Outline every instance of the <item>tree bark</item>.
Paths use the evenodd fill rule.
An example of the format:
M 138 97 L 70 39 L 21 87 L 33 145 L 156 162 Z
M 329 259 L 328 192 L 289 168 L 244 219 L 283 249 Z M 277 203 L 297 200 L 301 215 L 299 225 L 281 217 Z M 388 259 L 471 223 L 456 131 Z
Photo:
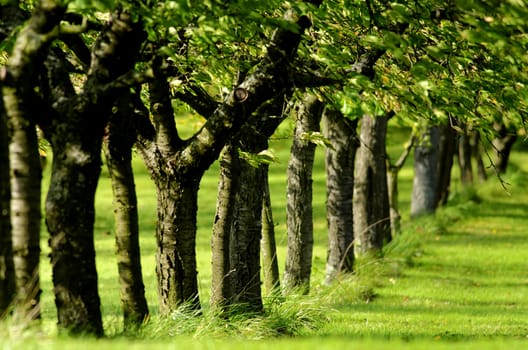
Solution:
M 8 313 L 14 299 L 16 287 L 12 247 L 10 209 L 10 175 L 8 141 L 7 117 L 3 105 L 3 99 L 0 97 L 0 165 L 0 195 L 0 320 Z M 0 96 L 2 95 L 0 89 Z
M 501 122 L 502 123 L 495 123 L 494 128 L 497 134 L 497 136 L 492 140 L 492 144 L 496 154 L 495 167 L 498 173 L 502 174 L 506 173 L 509 161 L 510 154 L 514 144 L 517 139 L 517 134 L 515 130 L 508 130 L 505 124 Z
M 237 305 L 236 311 L 261 312 L 262 308 L 260 269 L 259 258 L 264 207 L 263 206 L 268 166 L 258 161 L 253 162 L 240 156 L 239 152 L 243 152 L 249 157 L 257 155 L 268 147 L 268 139 L 287 114 L 283 113 L 285 96 L 280 95 L 257 110 L 250 120 L 256 124 L 244 126 L 240 131 L 223 150 L 220 163 L 220 176 L 217 206 L 212 242 L 213 265 L 212 293 L 211 302 L 212 306 L 222 311 L 229 311 L 232 305 Z M 276 262 L 276 254 L 274 250 L 269 253 Z M 274 241 L 274 237 L 267 237 L 268 241 Z
M 169 98 L 164 98 L 152 105 L 154 125 L 147 133 L 140 136 L 138 145 L 143 158 L 156 184 L 158 193 L 158 275 L 161 282 L 160 291 L 160 311 L 165 314 L 179 307 L 182 302 L 191 301 L 194 307 L 199 307 L 194 246 L 196 232 L 197 196 L 198 186 L 203 173 L 218 156 L 222 148 L 231 137 L 236 134 L 248 119 L 261 105 L 277 96 L 282 95 L 291 88 L 293 83 L 288 73 L 291 61 L 295 56 L 302 32 L 308 24 L 304 16 L 298 21 L 302 31 L 295 32 L 287 29 L 278 29 L 274 32 L 266 54 L 247 77 L 232 91 L 222 104 L 211 103 L 201 104 L 200 110 L 205 105 L 216 106 L 211 111 L 207 110 L 207 123 L 190 139 L 183 141 L 178 137 Z M 165 77 L 158 74 L 157 83 L 165 84 L 163 95 L 168 96 L 168 85 Z M 170 217 L 173 221 L 169 223 L 163 222 L 169 213 L 167 208 L 171 208 Z M 149 123 L 146 116 L 145 125 Z M 176 206 L 175 200 L 180 200 Z M 179 262 L 176 257 L 182 257 Z
M 94 246 L 95 192 L 100 172 L 102 136 L 114 102 L 123 91 L 118 88 L 111 87 L 111 83 L 132 68 L 144 36 L 140 25 L 133 23 L 131 17 L 122 11 L 113 14 L 108 26 L 102 32 L 93 46 L 91 64 L 81 94 L 75 94 L 67 76 L 67 72 L 61 71 L 60 65 L 49 65 L 50 85 L 47 98 L 54 104 L 55 114 L 44 127 L 45 135 L 50 141 L 54 154 L 50 184 L 46 204 L 46 221 L 50 235 L 51 261 L 59 330 L 74 333 L 87 333 L 99 336 L 103 335 L 103 331 L 97 283 Z
M 438 162 L 439 132 L 438 126 L 428 127 L 419 137 L 419 141 L 415 148 L 414 155 L 414 171 L 413 186 L 411 198 L 411 217 L 417 217 L 421 215 L 433 214 L 436 210 Z
M 55 29 L 66 9 L 51 1 L 47 3 L 38 3 L 31 17 L 22 28 L 18 34 L 6 65 L 0 75 L 3 81 L 2 94 L 5 111 L 11 131 L 10 156 L 11 178 L 11 214 L 13 253 L 16 281 L 16 315 L 25 320 L 39 319 L 40 313 L 39 296 L 40 292 L 39 281 L 40 237 L 40 204 L 41 171 L 36 130 L 36 117 L 40 112 L 34 102 L 33 96 L 38 77 L 38 70 L 45 58 L 50 43 L 58 34 Z
M 331 143 L 331 147 L 327 147 L 325 151 L 326 177 L 327 202 L 328 248 L 325 282 L 330 284 L 338 274 L 353 271 L 354 255 L 353 243 L 354 235 L 353 228 L 352 203 L 354 180 L 354 164 L 356 151 L 359 146 L 357 131 L 358 120 L 348 120 L 336 109 L 326 106 L 323 115 L 323 127 L 324 135 Z
M 454 158 L 456 150 L 456 131 L 449 125 L 442 125 L 440 129 L 438 156 L 439 161 L 437 171 L 437 182 L 436 206 L 439 207 L 447 204 L 450 192 L 451 172 L 454 161 Z
M 319 132 L 323 103 L 316 96 L 306 93 L 298 112 L 294 136 L 287 173 L 287 218 L 288 244 L 283 284 L 285 292 L 298 291 L 305 294 L 309 293 L 312 262 L 313 241 L 312 196 L 312 171 L 316 145 L 308 140 L 306 135 L 311 132 Z
M 134 329 L 148 317 L 148 308 L 142 274 L 139 238 L 139 233 L 137 201 L 132 163 L 132 147 L 137 137 L 130 118 L 133 114 L 133 109 L 126 100 L 122 98 L 117 106 L 117 112 L 113 114 L 107 128 L 107 132 L 104 149 L 109 173 L 111 179 L 114 198 L 113 204 L 114 208 L 116 245 L 120 289 L 121 307 L 123 312 L 125 329 Z
M 388 157 L 387 162 L 388 171 L 387 176 L 390 214 L 391 230 L 392 237 L 394 237 L 400 233 L 401 229 L 401 217 L 399 209 L 399 196 L 398 181 L 399 173 L 408 157 L 414 145 L 416 136 L 411 132 L 411 136 L 398 160 L 393 164 Z
M 238 147 L 231 143 L 225 147 L 221 157 L 219 189 L 212 243 L 213 263 L 213 285 L 211 303 L 213 307 L 227 307 L 227 311 L 231 305 L 237 305 L 245 310 L 258 312 L 262 311 L 260 268 L 260 251 L 262 200 L 262 188 L 264 173 L 261 166 L 254 167 L 239 157 Z M 258 146 L 245 144 L 244 150 L 253 152 Z
M 479 132 L 475 130 L 471 133 L 471 138 L 470 142 L 472 151 L 472 155 L 475 161 L 477 168 L 477 176 L 479 180 L 483 182 L 487 180 L 487 175 L 484 163 L 482 156 L 483 148 Z
M 368 258 L 379 255 L 383 246 L 391 239 L 390 232 L 390 213 L 388 201 L 387 175 L 385 153 L 386 155 L 385 144 L 386 134 L 389 117 L 385 116 L 373 117 L 365 114 L 361 121 L 360 146 L 356 155 L 353 200 L 354 234 L 354 249 L 356 259 Z
M 274 222 L 272 212 L 268 175 L 268 166 L 264 165 L 263 191 L 262 212 L 262 228 L 261 249 L 264 284 L 267 296 L 272 295 L 280 290 L 280 277 L 277 256 L 277 252 L 275 236 Z
M 458 162 L 460 170 L 460 174 L 461 182 L 463 187 L 471 186 L 473 183 L 473 169 L 471 160 L 472 150 L 471 151 L 470 136 L 467 131 L 458 135 Z

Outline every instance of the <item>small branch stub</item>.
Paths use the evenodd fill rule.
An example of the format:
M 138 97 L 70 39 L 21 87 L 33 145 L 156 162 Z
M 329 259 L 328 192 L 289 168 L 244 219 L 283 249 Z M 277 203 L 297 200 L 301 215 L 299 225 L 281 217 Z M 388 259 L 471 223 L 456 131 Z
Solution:
M 245 101 L 248 97 L 249 96 L 249 92 L 246 89 L 242 88 L 235 88 L 234 93 L 233 91 L 234 98 L 236 102 L 241 103 Z

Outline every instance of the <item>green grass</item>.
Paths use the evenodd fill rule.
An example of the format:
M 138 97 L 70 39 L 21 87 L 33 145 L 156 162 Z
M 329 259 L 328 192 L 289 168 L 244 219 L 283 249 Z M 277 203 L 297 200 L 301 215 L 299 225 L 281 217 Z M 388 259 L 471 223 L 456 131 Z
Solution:
M 214 164 L 202 182 L 199 203 L 197 248 L 200 292 L 206 315 L 200 318 L 190 317 L 184 311 L 165 321 L 156 316 L 157 299 L 154 266 L 154 243 L 156 193 L 140 160 L 135 161 L 139 203 L 144 276 L 149 304 L 153 314 L 150 323 L 136 334 L 126 336 L 122 333 L 114 246 L 111 190 L 107 176 L 103 174 L 97 195 L 96 248 L 106 339 L 96 340 L 83 338 L 73 339 L 56 335 L 50 268 L 46 258 L 47 243 L 43 239 L 42 288 L 43 330 L 20 330 L 8 322 L 0 333 L 0 342 L 5 348 L 44 349 L 66 348 L 91 349 L 95 347 L 116 349 L 165 348 L 206 349 L 334 349 L 338 348 L 399 349 L 447 348 L 472 349 L 527 348 L 528 342 L 528 266 L 526 259 L 528 248 L 528 193 L 524 190 L 528 182 L 528 156 L 518 150 L 512 157 L 514 171 L 503 179 L 511 184 L 506 192 L 495 177 L 468 195 L 456 194 L 453 198 L 453 205 L 439 211 L 435 217 L 410 222 L 408 216 L 412 172 L 409 164 L 400 175 L 400 194 L 404 223 L 404 233 L 387 248 L 385 258 L 358 268 L 358 274 L 341 280 L 329 287 L 322 285 L 326 255 L 326 232 L 323 151 L 318 150 L 314 172 L 314 215 L 315 241 L 312 286 L 312 293 L 305 297 L 297 296 L 280 303 L 278 299 L 265 299 L 269 311 L 266 317 L 237 319 L 228 324 L 208 313 L 210 281 L 210 233 L 214 215 L 218 168 Z M 283 271 L 286 241 L 285 212 L 285 176 L 289 147 L 283 139 L 271 143 L 281 163 L 271 166 L 270 182 L 279 250 L 279 268 Z M 403 131 L 391 136 L 390 153 L 396 157 L 407 137 Z M 465 200 L 476 196 L 482 199 L 480 203 Z M 455 181 L 452 187 L 460 190 L 461 186 Z

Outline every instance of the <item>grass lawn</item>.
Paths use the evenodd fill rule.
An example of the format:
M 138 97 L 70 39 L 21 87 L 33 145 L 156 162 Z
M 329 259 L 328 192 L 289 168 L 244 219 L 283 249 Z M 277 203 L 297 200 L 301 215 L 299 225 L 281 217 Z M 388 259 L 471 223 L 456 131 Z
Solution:
M 56 335 L 50 268 L 46 257 L 48 244 L 43 239 L 42 288 L 43 323 L 41 332 L 18 332 L 15 326 L 7 324 L 4 331 L 0 331 L 0 342 L 6 348 L 57 348 L 92 349 L 96 347 L 113 349 L 170 348 L 201 349 L 334 349 L 338 348 L 381 349 L 505 349 L 528 348 L 528 190 L 528 155 L 518 150 L 512 157 L 514 171 L 504 178 L 510 184 L 506 192 L 495 177 L 476 188 L 480 203 L 465 200 L 464 194 L 455 195 L 450 206 L 440 211 L 436 217 L 410 222 L 408 213 L 412 171 L 408 165 L 401 173 L 400 195 L 405 231 L 400 240 L 389 247 L 386 257 L 359 270 L 359 276 L 341 281 L 330 287 L 322 286 L 326 255 L 326 232 L 323 151 L 318 150 L 314 172 L 314 212 L 315 244 L 311 295 L 287 303 L 292 309 L 288 315 L 314 316 L 313 327 L 300 328 L 296 337 L 268 337 L 246 322 L 247 332 L 239 325 L 239 331 L 227 337 L 202 324 L 189 333 L 181 335 L 182 318 L 161 322 L 156 314 L 157 300 L 154 267 L 154 242 L 156 193 L 140 160 L 136 161 L 136 179 L 139 202 L 143 267 L 148 300 L 153 315 L 149 325 L 132 337 L 122 336 L 116 262 L 113 256 L 114 247 L 111 190 L 107 176 L 103 174 L 97 195 L 96 250 L 106 338 L 98 340 L 83 338 L 72 339 Z M 210 233 L 214 215 L 218 168 L 213 166 L 202 181 L 200 194 L 197 243 L 200 293 L 207 314 L 210 284 Z M 289 147 L 285 140 L 277 140 L 271 144 L 281 163 L 271 166 L 270 182 L 279 250 L 279 268 L 283 271 L 286 241 L 285 214 L 285 176 Z M 389 153 L 396 157 L 407 135 L 401 132 L 391 138 Z M 455 181 L 453 189 L 461 191 L 460 185 Z M 217 328 L 228 327 L 218 322 Z

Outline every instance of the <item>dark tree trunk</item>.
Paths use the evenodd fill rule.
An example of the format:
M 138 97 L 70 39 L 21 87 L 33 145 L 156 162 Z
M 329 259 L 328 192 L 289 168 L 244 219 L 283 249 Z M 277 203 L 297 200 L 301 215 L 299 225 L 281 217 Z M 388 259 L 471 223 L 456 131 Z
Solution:
M 225 147 L 220 160 L 220 173 L 219 190 L 212 243 L 213 274 L 211 303 L 213 307 L 228 307 L 235 304 L 249 311 L 261 312 L 262 308 L 260 269 L 260 251 L 262 200 L 262 189 L 264 170 L 261 166 L 255 167 L 239 157 L 239 148 L 231 143 Z M 243 144 L 240 149 L 254 153 L 260 146 Z
M 325 282 L 330 284 L 338 274 L 353 271 L 354 254 L 353 243 L 354 235 L 353 228 L 352 203 L 354 180 L 354 163 L 356 150 L 359 146 L 357 131 L 358 120 L 348 120 L 337 110 L 327 106 L 323 114 L 323 126 L 324 136 L 331 142 L 331 147 L 327 147 L 325 151 L 327 203 L 328 247 Z
M 472 152 L 470 140 L 470 134 L 467 132 L 465 132 L 458 134 L 458 163 L 459 165 L 461 182 L 463 187 L 471 186 L 473 183 L 473 171 L 471 159 Z
M 399 173 L 406 161 L 414 145 L 416 136 L 412 133 L 409 141 L 406 145 L 403 152 L 395 163 L 392 163 L 387 157 L 387 163 L 388 171 L 387 175 L 389 203 L 390 211 L 391 233 L 392 237 L 394 237 L 400 233 L 401 229 L 401 217 L 399 209 L 399 196 L 398 181 Z
M 116 114 L 112 115 L 107 130 L 105 153 L 108 169 L 112 184 L 114 199 L 113 203 L 114 209 L 116 245 L 116 253 L 118 265 L 121 305 L 124 317 L 124 329 L 133 329 L 142 323 L 148 315 L 148 308 L 142 274 L 140 254 L 138 216 L 137 201 L 132 163 L 132 147 L 136 137 L 131 118 L 133 110 L 125 99 L 120 99 Z
M 257 155 L 268 147 L 268 139 L 286 115 L 283 111 L 284 96 L 280 95 L 258 110 L 251 119 L 255 121 L 255 127 L 245 126 L 223 150 L 220 162 L 220 179 L 216 215 L 213 229 L 212 248 L 213 257 L 212 262 L 213 272 L 211 305 L 219 310 L 228 311 L 232 305 L 237 305 L 236 311 L 246 310 L 253 312 L 262 312 L 261 286 L 259 257 L 264 207 L 263 207 L 265 187 L 267 183 L 267 165 L 258 161 L 254 162 L 247 158 Z M 275 249 L 267 245 L 267 253 L 271 255 L 276 264 Z M 274 245 L 274 237 L 266 237 L 268 244 Z M 243 152 L 246 156 L 242 158 L 238 152 Z
M 437 179 L 438 165 L 439 127 L 432 126 L 427 128 L 419 137 L 419 141 L 414 150 L 414 171 L 413 186 L 411 200 L 411 217 L 416 217 L 422 215 L 433 214 L 436 208 L 437 187 L 438 181 Z
M 472 155 L 475 161 L 477 168 L 477 175 L 479 180 L 483 182 L 487 180 L 487 175 L 484 163 L 482 156 L 483 148 L 479 132 L 474 130 L 471 134 L 471 138 L 470 143 L 471 143 Z
M 10 189 L 8 140 L 7 117 L 3 105 L 3 99 L 0 97 L 0 192 L 0 272 L 0 302 L 0 320 L 7 314 L 15 296 L 15 276 L 13 260 L 10 213 Z M 0 89 L 0 96 L 2 95 Z
M 312 197 L 312 171 L 316 145 L 307 139 L 309 132 L 319 132 L 323 104 L 315 95 L 306 94 L 299 108 L 296 123 L 294 139 L 291 149 L 287 175 L 287 218 L 288 244 L 283 284 L 285 292 L 298 291 L 307 294 L 309 291 L 312 262 L 313 240 Z
M 492 140 L 492 144 L 496 154 L 495 167 L 498 173 L 502 174 L 506 173 L 509 161 L 510 154 L 514 144 L 517 139 L 517 134 L 515 130 L 509 130 L 504 123 L 495 123 L 494 128 L 497 134 L 497 136 Z
M 53 270 L 53 280 L 59 327 L 75 333 L 80 332 L 86 332 L 101 335 L 103 331 L 100 308 L 100 301 L 97 288 L 97 273 L 95 263 L 95 253 L 93 239 L 93 228 L 95 218 L 94 199 L 97 182 L 100 172 L 100 148 L 95 145 L 87 149 L 83 149 L 83 145 L 78 143 L 77 138 L 67 140 L 59 136 L 57 141 L 52 139 L 53 155 L 53 164 L 51 180 L 46 203 L 46 222 L 50 233 L 51 263 Z M 65 131 L 72 136 L 80 136 L 77 129 Z
M 280 290 L 280 279 L 277 255 L 274 222 L 272 212 L 268 175 L 268 165 L 264 165 L 263 190 L 262 213 L 262 227 L 261 250 L 264 283 L 266 294 L 271 295 Z
M 447 204 L 450 192 L 451 174 L 452 167 L 454 162 L 454 158 L 456 150 L 456 131 L 449 125 L 444 125 L 440 127 L 439 146 L 438 153 L 437 182 L 436 206 L 439 207 Z
M 356 258 L 367 258 L 379 255 L 384 244 L 391 240 L 390 215 L 388 197 L 385 142 L 388 120 L 388 116 L 372 117 L 366 114 L 361 121 L 360 146 L 356 155 L 353 200 L 354 232 L 354 249 Z
M 101 149 L 103 132 L 113 104 L 123 91 L 108 85 L 127 72 L 133 67 L 141 41 L 144 37 L 141 28 L 125 13 L 120 12 L 113 15 L 109 24 L 96 41 L 93 48 L 91 64 L 82 92 L 78 96 L 74 93 L 63 67 L 59 64 L 50 64 L 49 69 L 50 91 L 43 91 L 51 96 L 47 98 L 55 102 L 56 113 L 43 128 L 50 142 L 54 153 L 52 173 L 46 204 L 46 220 L 50 236 L 51 260 L 59 329 L 74 333 L 88 333 L 100 336 L 103 332 L 97 281 L 94 244 L 95 194 L 101 166 Z

